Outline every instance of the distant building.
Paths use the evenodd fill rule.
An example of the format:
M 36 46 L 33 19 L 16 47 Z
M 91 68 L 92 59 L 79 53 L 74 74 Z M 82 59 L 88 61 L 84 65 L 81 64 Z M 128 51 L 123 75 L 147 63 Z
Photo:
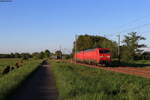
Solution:
M 57 59 L 57 56 L 53 55 L 49 58 L 53 59 Z

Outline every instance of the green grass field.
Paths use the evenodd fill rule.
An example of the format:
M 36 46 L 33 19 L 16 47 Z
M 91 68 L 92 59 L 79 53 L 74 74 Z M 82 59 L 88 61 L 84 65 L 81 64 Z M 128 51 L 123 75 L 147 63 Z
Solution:
M 74 64 L 70 64 L 62 62 L 60 62 L 50 61 L 52 68 L 52 70 L 56 79 L 56 82 L 59 94 L 59 99 L 62 100 L 150 100 L 150 79 L 134 76 L 122 74 L 109 71 L 107 71 L 100 69 L 90 68 L 83 66 Z
M 1 74 L 3 70 L 7 65 L 14 66 L 16 62 L 20 61 L 20 59 L 0 59 L 0 72 Z
M 41 62 L 41 60 L 27 60 L 29 61 L 24 61 L 24 62 L 23 66 L 17 69 L 15 69 L 7 74 L 6 75 L 2 75 L 0 78 L 0 100 L 2 100 L 6 99 L 7 96 L 13 92 L 16 88 L 20 86 L 23 81 L 33 72 L 38 68 L 38 66 Z M 1 68 L 6 65 L 13 65 L 20 59 L 0 59 L 0 66 L 1 64 L 0 68 Z

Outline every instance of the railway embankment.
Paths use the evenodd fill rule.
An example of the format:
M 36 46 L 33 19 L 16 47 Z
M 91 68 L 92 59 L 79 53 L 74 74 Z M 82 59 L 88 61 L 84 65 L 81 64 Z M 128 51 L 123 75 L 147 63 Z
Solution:
M 150 98 L 150 79 L 137 76 L 120 73 L 116 73 L 115 71 L 110 71 L 110 69 L 108 68 L 104 70 L 103 69 L 104 67 L 99 68 L 98 66 L 94 66 L 97 68 L 93 68 L 93 66 L 82 65 L 80 64 L 70 63 L 63 61 L 53 61 L 52 63 L 51 61 L 52 70 L 54 74 L 56 81 L 56 85 L 58 89 L 59 95 L 59 100 L 106 100 L 140 100 L 138 99 L 145 100 L 149 100 Z

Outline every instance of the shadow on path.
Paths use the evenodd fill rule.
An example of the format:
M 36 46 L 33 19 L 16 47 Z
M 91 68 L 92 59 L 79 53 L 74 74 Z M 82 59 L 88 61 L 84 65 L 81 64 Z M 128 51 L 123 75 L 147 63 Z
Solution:
M 50 67 L 46 61 L 37 71 L 37 72 L 34 73 L 33 76 L 31 76 L 28 80 L 23 83 L 21 88 L 20 88 L 11 96 L 9 100 L 58 100 L 58 93 L 56 89 L 55 82 L 53 78 L 52 72 L 49 70 L 51 70 Z

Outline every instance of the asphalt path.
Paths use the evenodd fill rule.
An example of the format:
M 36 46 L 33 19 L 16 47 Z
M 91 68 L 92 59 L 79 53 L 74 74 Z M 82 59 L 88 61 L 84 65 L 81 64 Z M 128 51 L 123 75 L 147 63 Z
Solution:
M 52 74 L 50 65 L 47 64 L 49 63 L 46 63 L 44 64 L 35 72 L 34 73 L 30 78 L 23 83 L 21 87 L 16 90 L 16 92 L 14 92 L 14 95 L 13 93 L 11 97 L 10 95 L 10 100 L 58 100 L 58 93 L 56 88 L 55 81 Z

